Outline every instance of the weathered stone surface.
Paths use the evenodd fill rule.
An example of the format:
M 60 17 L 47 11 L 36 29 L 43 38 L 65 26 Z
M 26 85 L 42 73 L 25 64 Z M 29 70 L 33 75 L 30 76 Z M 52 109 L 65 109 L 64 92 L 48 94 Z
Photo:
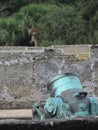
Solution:
M 67 49 L 67 45 L 65 46 L 53 46 L 45 48 L 44 47 L 40 48 L 26 47 L 1 47 L 0 50 L 0 108 L 31 108 L 34 101 L 43 102 L 45 102 L 46 98 L 50 97 L 49 96 L 49 93 L 47 89 L 47 84 L 50 79 L 54 76 L 58 74 L 69 72 L 70 72 L 74 73 L 78 75 L 84 88 L 88 93 L 90 95 L 98 96 L 98 46 L 92 46 L 88 45 L 82 46 L 77 45 L 73 46 L 68 46 L 68 51 Z M 78 54 L 88 54 L 88 57 L 82 58 L 78 57 L 76 51 L 74 51 L 78 49 Z M 67 53 L 70 52 L 69 54 Z

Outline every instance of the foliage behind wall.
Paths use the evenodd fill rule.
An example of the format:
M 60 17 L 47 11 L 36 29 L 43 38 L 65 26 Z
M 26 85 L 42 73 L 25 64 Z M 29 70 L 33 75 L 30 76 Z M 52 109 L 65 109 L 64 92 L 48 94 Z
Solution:
M 37 38 L 39 46 L 45 46 L 57 44 L 98 44 L 98 1 L 96 0 L 67 0 L 20 0 L 22 1 L 16 0 L 1 0 L 0 3 L 0 45 L 25 45 L 29 46 L 29 42 L 28 29 L 29 25 L 32 25 L 36 27 L 37 31 Z

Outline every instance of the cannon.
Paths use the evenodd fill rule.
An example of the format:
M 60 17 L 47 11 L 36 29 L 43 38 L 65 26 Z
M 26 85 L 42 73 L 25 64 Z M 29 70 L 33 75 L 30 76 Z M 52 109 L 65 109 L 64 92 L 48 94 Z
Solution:
M 66 120 L 70 118 L 74 118 L 77 117 L 82 116 L 82 117 L 91 115 L 96 116 L 98 115 L 98 102 L 96 97 L 89 97 L 87 92 L 84 91 L 79 78 L 77 75 L 70 73 L 66 73 L 64 74 L 60 74 L 54 77 L 49 81 L 47 85 L 47 89 L 49 90 L 50 94 L 50 96 L 46 101 L 42 109 L 41 106 L 41 105 L 35 102 L 32 108 L 32 118 L 33 120 L 37 120 L 39 119 L 41 120 L 54 118 L 52 119 L 64 119 Z

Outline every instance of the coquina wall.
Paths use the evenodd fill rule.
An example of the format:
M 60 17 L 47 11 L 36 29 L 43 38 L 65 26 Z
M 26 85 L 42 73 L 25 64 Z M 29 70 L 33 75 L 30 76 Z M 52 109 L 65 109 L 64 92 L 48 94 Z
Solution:
M 69 72 L 70 72 L 74 73 L 78 75 L 81 81 L 83 88 L 87 91 L 89 95 L 96 96 L 98 96 L 98 46 L 84 45 L 64 45 L 66 46 L 61 45 L 63 46 L 59 46 L 41 47 L 43 48 L 37 47 L 0 47 L 0 109 L 17 108 L 32 108 L 33 103 L 36 101 L 43 103 L 49 97 L 49 93 L 47 89 L 47 84 L 50 79 L 54 76 L 58 74 Z

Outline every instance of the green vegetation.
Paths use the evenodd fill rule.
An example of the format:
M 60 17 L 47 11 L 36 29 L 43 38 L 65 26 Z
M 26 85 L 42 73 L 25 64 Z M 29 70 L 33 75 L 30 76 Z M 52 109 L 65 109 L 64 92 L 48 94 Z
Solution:
M 0 45 L 29 45 L 29 41 L 28 36 L 27 34 L 29 25 L 32 25 L 36 27 L 37 31 L 37 38 L 39 46 L 45 46 L 59 44 L 59 45 L 63 44 L 98 44 L 98 1 L 96 0 L 20 0 L 22 1 L 16 0 L 1 0 L 0 3 Z

